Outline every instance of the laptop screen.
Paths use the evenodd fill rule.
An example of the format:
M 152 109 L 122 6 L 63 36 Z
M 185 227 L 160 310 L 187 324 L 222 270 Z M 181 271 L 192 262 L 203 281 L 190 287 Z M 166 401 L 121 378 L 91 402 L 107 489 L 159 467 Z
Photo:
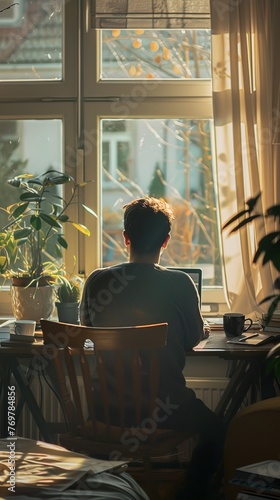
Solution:
M 168 269 L 173 270 L 177 270 L 182 271 L 188 274 L 193 281 L 198 291 L 199 296 L 200 300 L 200 306 L 201 308 L 201 303 L 202 283 L 202 269 L 198 268 L 175 267 L 174 267 L 168 267 Z

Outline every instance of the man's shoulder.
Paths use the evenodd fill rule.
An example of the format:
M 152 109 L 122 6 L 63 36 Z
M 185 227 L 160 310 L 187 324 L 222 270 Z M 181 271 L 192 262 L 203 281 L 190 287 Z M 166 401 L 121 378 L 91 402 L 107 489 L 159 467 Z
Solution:
M 123 274 L 125 270 L 128 270 L 127 264 L 123 263 L 119 264 L 117 264 L 113 266 L 104 267 L 95 269 L 95 270 L 90 273 L 87 279 L 87 284 L 91 283 L 96 280 L 101 279 L 105 279 L 112 276 L 112 277 L 117 275 L 119 274 Z
M 173 280 L 177 281 L 176 280 L 188 282 L 192 283 L 192 281 L 187 273 L 183 271 L 178 269 L 173 269 L 168 267 L 158 266 L 160 265 L 156 266 L 158 270 L 162 272 L 162 274 L 167 276 L 169 279 Z

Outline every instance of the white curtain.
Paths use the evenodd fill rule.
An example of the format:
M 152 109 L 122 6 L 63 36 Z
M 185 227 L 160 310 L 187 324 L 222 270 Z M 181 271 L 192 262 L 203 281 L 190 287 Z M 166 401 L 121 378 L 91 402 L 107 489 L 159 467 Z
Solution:
M 212 32 L 212 44 L 213 98 L 218 189 L 221 223 L 222 225 L 236 213 L 243 209 L 246 200 L 261 191 L 262 196 L 258 206 L 261 211 L 280 201 L 280 119 L 279 90 L 280 0 L 210 0 Z M 273 292 L 273 281 L 276 277 L 275 270 L 268 265 L 262 266 L 261 258 L 256 267 L 251 266 L 257 242 L 272 227 L 259 219 L 256 224 L 244 228 L 236 234 L 228 236 L 228 231 L 223 231 L 221 236 L 222 240 L 226 292 L 230 310 L 253 315 L 266 311 L 267 306 L 259 307 L 258 302 Z

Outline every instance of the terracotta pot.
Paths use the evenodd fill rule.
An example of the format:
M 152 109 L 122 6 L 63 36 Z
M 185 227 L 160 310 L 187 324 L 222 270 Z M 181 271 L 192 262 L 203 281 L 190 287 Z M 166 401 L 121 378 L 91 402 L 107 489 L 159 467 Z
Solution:
M 45 286 L 27 286 L 30 282 L 30 278 L 17 278 L 16 281 L 13 277 L 12 282 L 15 283 L 21 283 L 21 286 L 17 286 L 16 284 L 12 284 L 11 289 L 11 303 L 13 314 L 16 319 L 27 319 L 36 321 L 39 325 L 40 319 L 50 319 L 53 313 L 54 305 L 54 291 L 52 286 L 48 284 L 45 278 L 40 282 L 45 284 Z
M 52 281 L 50 276 L 44 276 L 39 279 L 39 281 L 33 281 L 32 278 L 26 276 L 16 277 L 18 276 L 13 276 L 12 278 L 11 276 L 11 281 L 12 285 L 20 287 L 25 287 L 29 286 L 31 287 L 35 287 L 38 282 L 38 286 L 50 286 L 50 282 Z

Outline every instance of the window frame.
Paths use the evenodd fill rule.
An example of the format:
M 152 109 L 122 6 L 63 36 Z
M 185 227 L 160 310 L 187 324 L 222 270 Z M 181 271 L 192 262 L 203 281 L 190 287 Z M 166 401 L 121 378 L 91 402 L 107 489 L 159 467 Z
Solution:
M 112 98 L 127 97 L 133 99 L 172 97 L 208 97 L 212 96 L 212 83 L 211 79 L 180 80 L 176 79 L 172 80 L 152 80 L 148 79 L 126 80 L 102 80 L 100 77 L 100 39 L 101 41 L 100 30 L 89 29 L 85 34 L 84 39 L 84 60 L 90 61 L 95 58 L 96 64 L 86 64 L 86 75 L 84 79 L 84 96 L 94 96 L 96 98 Z M 91 49 L 95 46 L 95 52 Z

